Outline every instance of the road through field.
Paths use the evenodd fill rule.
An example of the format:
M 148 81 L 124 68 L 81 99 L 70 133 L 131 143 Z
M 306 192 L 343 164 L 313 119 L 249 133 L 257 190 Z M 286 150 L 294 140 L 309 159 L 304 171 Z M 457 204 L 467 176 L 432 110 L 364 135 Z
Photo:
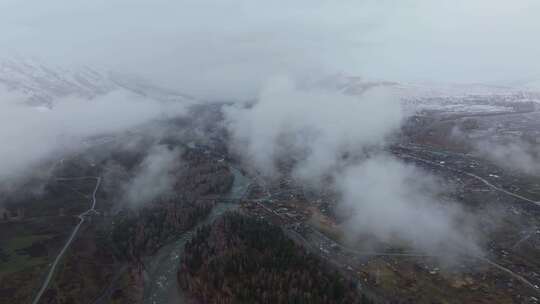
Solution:
M 50 282 L 53 276 L 59 262 L 64 254 L 72 243 L 85 220 L 85 216 L 89 213 L 95 211 L 96 199 L 96 194 L 98 190 L 101 183 L 101 177 L 77 177 L 75 178 L 58 178 L 55 180 L 60 181 L 78 180 L 85 179 L 96 179 L 96 184 L 94 190 L 92 194 L 92 203 L 90 208 L 77 216 L 81 220 L 75 227 L 67 241 L 62 249 L 56 257 L 39 291 L 31 304 L 38 304 L 42 296 L 47 289 Z

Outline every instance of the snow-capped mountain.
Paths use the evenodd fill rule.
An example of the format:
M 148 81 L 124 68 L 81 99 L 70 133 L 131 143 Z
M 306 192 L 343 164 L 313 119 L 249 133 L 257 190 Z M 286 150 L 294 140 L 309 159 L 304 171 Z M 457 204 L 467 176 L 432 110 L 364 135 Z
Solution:
M 25 102 L 31 105 L 53 107 L 54 101 L 60 98 L 70 97 L 81 98 L 90 100 L 116 90 L 126 90 L 132 93 L 160 100 L 171 101 L 194 101 L 191 97 L 171 90 L 158 87 L 136 77 L 123 75 L 100 69 L 91 68 L 86 66 L 69 68 L 48 65 L 38 60 L 32 59 L 11 58 L 7 59 L 0 59 L 0 88 L 17 95 Z
M 150 82 L 135 76 L 85 66 L 68 68 L 50 65 L 34 59 L 9 58 L 0 60 L 0 92 L 6 91 L 15 95 L 22 101 L 31 105 L 53 108 L 56 100 L 68 97 L 80 98 L 89 100 L 119 90 L 161 101 L 179 101 L 187 103 L 195 103 L 194 98 L 176 91 L 154 85 Z M 392 91 L 404 101 L 404 105 L 412 111 L 429 110 L 441 108 L 453 112 L 457 109 L 462 112 L 471 111 L 507 111 L 509 107 L 514 107 L 512 103 L 523 102 L 534 103 L 540 106 L 540 93 L 534 90 L 504 86 L 496 86 L 480 84 L 416 84 L 374 80 L 370 80 L 360 77 L 354 77 L 343 74 L 337 74 L 322 79 L 314 85 L 338 91 L 350 95 L 359 95 L 372 88 L 381 88 Z

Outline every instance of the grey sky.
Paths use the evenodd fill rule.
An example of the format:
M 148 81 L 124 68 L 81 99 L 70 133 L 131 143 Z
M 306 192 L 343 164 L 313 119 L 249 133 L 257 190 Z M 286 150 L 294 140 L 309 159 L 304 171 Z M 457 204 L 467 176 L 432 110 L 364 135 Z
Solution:
M 265 80 L 278 74 L 312 75 L 318 72 L 342 72 L 382 79 L 408 81 L 516 83 L 540 78 L 540 39 L 536 38 L 540 33 L 540 0 L 349 0 L 337 1 L 317 0 L 279 1 L 209 0 L 128 0 L 51 0 L 47 1 L 0 0 L 0 52 L 36 56 L 60 63 L 97 64 L 137 73 L 193 94 L 229 97 L 254 93 Z

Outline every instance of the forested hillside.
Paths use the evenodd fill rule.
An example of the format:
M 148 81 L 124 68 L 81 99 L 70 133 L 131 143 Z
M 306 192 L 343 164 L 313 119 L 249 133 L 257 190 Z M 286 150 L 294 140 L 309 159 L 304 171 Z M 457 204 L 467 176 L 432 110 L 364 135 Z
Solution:
M 201 228 L 191 242 L 187 243 L 178 276 L 179 285 L 196 301 L 204 303 L 370 303 L 358 291 L 354 283 L 332 270 L 320 260 L 310 254 L 287 238 L 280 228 L 264 221 L 245 216 L 238 213 L 228 213 L 211 225 Z

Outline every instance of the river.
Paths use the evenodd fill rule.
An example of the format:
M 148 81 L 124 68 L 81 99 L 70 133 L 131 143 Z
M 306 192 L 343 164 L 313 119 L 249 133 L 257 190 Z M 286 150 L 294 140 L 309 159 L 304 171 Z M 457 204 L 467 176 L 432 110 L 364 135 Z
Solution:
M 177 280 L 177 274 L 180 257 L 184 249 L 184 245 L 191 239 L 199 227 L 208 224 L 212 222 L 226 211 L 238 208 L 238 205 L 233 203 L 224 203 L 218 202 L 214 207 L 208 217 L 190 230 L 182 234 L 178 239 L 163 247 L 152 257 L 147 261 L 144 296 L 144 304 L 156 304 L 183 303 L 184 297 L 178 289 Z M 223 197 L 226 199 L 239 199 L 243 197 L 249 186 L 250 180 L 238 170 L 231 167 L 234 177 L 233 185 L 229 193 Z

